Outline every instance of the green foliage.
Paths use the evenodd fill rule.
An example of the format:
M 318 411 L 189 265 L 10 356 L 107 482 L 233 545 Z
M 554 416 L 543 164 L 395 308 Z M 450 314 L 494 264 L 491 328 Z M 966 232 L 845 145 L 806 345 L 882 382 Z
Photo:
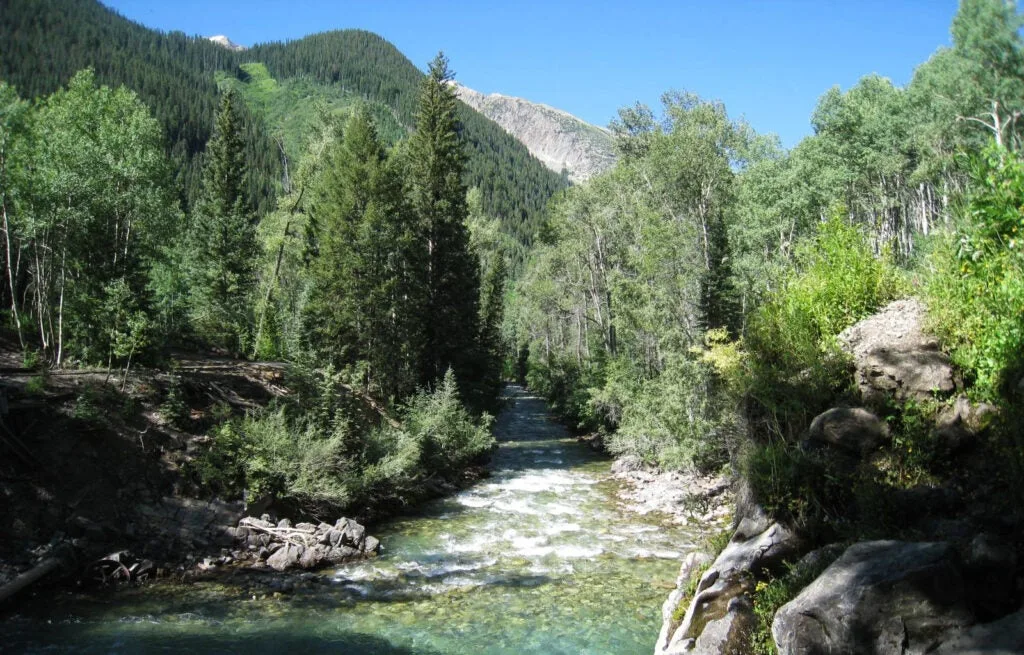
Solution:
M 594 403 L 616 404 L 621 407 L 618 428 L 606 441 L 610 452 L 619 455 L 628 455 L 647 463 L 667 469 L 696 468 L 705 472 L 717 471 L 728 461 L 730 451 L 738 442 L 739 433 L 736 414 L 725 395 L 716 392 L 713 372 L 707 364 L 688 355 L 671 356 L 659 377 L 648 380 L 629 379 L 623 366 L 615 367 L 610 374 L 603 390 L 594 397 Z
M 850 383 L 844 356 L 839 351 L 834 339 L 841 331 L 903 293 L 904 285 L 898 272 L 886 257 L 876 258 L 863 231 L 837 217 L 821 225 L 818 233 L 797 248 L 794 267 L 777 291 L 755 313 L 748 328 L 745 346 L 750 355 L 745 392 L 757 403 L 754 408 L 755 429 L 792 438 L 805 429 L 813 416 L 826 408 Z
M 481 366 L 479 345 L 479 301 L 480 273 L 477 259 L 469 249 L 467 191 L 462 174 L 466 159 L 458 132 L 457 101 L 447 60 L 440 52 L 430 64 L 428 74 L 421 84 L 416 116 L 416 129 L 408 143 L 410 200 L 427 244 L 426 295 L 425 316 L 429 317 L 422 327 L 425 338 L 422 381 L 431 381 L 441 377 L 448 368 L 453 367 L 473 406 L 482 406 L 480 394 L 466 383 L 474 379 Z
M 9 270 L 21 271 L 19 275 L 8 275 L 6 291 L 21 342 L 32 336 L 45 359 L 58 366 L 70 358 L 89 363 L 109 363 L 113 357 L 126 361 L 147 346 L 149 326 L 148 272 L 161 257 L 160 244 L 167 242 L 181 220 L 171 191 L 169 163 L 163 153 L 159 126 L 133 92 L 96 85 L 92 71 L 77 73 L 66 89 L 56 92 L 34 110 L 21 130 L 5 128 L 4 133 L 13 140 L 1 167 L 7 177 L 4 194 L 5 249 Z
M 171 374 L 165 398 L 158 408 L 158 412 L 162 419 L 175 428 L 182 429 L 187 426 L 190 418 L 190 410 L 187 403 L 184 387 L 180 375 Z
M 934 273 L 927 288 L 933 327 L 950 350 L 955 361 L 973 384 L 972 392 L 979 398 L 992 401 L 1010 397 L 1014 387 L 1024 374 L 1024 286 L 1024 212 L 1020 209 L 1024 198 L 1024 161 L 1019 154 L 993 147 L 971 163 L 971 181 L 961 209 L 956 232 L 935 254 L 932 261 Z
M 829 521 L 844 514 L 850 500 L 850 489 L 829 462 L 801 450 L 798 446 L 776 440 L 764 445 L 750 444 L 742 466 L 743 475 L 750 485 L 758 502 L 770 515 L 793 522 L 807 533 L 816 534 Z
M 25 388 L 25 392 L 30 395 L 40 395 L 44 393 L 46 389 L 46 377 L 43 375 L 33 375 L 26 381 Z
M 402 505 L 432 493 L 426 483 L 432 479 L 454 479 L 461 469 L 490 451 L 495 442 L 489 432 L 490 417 L 475 421 L 461 405 L 453 374 L 449 371 L 436 391 L 417 393 L 402 412 L 403 423 L 396 427 L 386 424 L 377 426 L 351 419 L 359 413 L 339 401 L 332 375 L 321 376 L 305 401 L 305 407 L 268 409 L 257 415 L 225 421 L 214 430 L 214 446 L 196 461 L 195 470 L 200 482 L 212 491 L 236 496 L 247 490 L 252 498 L 269 496 L 315 515 L 355 510 L 364 513 Z
M 793 599 L 822 573 L 842 552 L 837 550 L 832 554 L 819 557 L 808 564 L 787 564 L 786 573 L 765 581 L 758 582 L 752 595 L 754 612 L 757 619 L 757 625 L 751 639 L 754 655 L 775 655 L 777 651 L 771 632 L 771 626 L 779 609 Z
M 250 309 L 256 281 L 255 272 L 257 258 L 256 217 L 248 202 L 244 189 L 247 172 L 242 131 L 235 108 L 236 100 L 232 92 L 223 95 L 218 113 L 215 134 L 209 145 L 203 168 L 203 193 L 193 216 L 186 247 L 188 253 L 186 261 L 190 299 L 190 319 L 199 337 L 211 344 L 237 354 L 246 351 L 250 341 Z

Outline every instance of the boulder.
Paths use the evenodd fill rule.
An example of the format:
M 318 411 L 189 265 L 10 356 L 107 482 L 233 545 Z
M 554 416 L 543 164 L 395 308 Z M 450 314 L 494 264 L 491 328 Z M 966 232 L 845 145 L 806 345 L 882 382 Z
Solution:
M 692 551 L 683 559 L 677 579 L 675 587 L 662 606 L 662 617 L 663 621 L 657 642 L 656 653 L 662 653 L 661 646 L 667 647 L 675 630 L 679 626 L 681 619 L 677 618 L 680 604 L 685 600 L 686 592 L 702 569 L 712 562 L 712 558 L 706 553 L 699 551 Z
M 297 565 L 302 557 L 306 549 L 289 543 L 288 545 L 280 548 L 273 553 L 267 560 L 267 564 L 276 571 L 283 571 Z
M 949 630 L 969 626 L 974 618 L 966 605 L 964 582 L 954 549 L 947 542 L 911 543 L 895 541 L 874 541 L 854 544 L 795 598 L 777 612 L 771 629 L 780 655 L 863 653 L 906 655 L 929 652 Z
M 923 331 L 926 309 L 918 299 L 903 299 L 891 303 L 879 312 L 849 327 L 838 335 L 839 342 L 844 351 L 853 356 L 856 372 L 856 382 L 864 401 L 872 406 L 884 405 L 886 398 L 893 397 L 899 401 L 928 399 L 951 394 L 957 388 L 950 358 L 940 350 L 937 339 Z
M 691 650 L 685 651 L 691 655 L 748 655 L 751 651 L 751 636 L 757 626 L 757 618 L 749 600 L 745 595 L 733 597 L 728 603 L 723 617 L 709 621 L 694 642 Z
M 832 408 L 817 416 L 811 423 L 808 433 L 809 440 L 830 445 L 854 454 L 864 455 L 884 445 L 890 438 L 888 425 L 869 410 L 861 408 Z
M 1009 655 L 1024 653 L 1024 608 L 999 620 L 962 629 L 955 629 L 946 635 L 941 645 L 930 654 L 933 655 Z

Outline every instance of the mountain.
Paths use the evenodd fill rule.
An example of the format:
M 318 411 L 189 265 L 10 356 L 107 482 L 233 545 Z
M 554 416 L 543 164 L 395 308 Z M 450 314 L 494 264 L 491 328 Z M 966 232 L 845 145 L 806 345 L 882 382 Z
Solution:
M 92 66 L 100 83 L 125 86 L 137 92 L 165 128 L 170 153 L 180 162 L 180 177 L 188 199 L 197 194 L 199 162 L 212 128 L 218 93 L 218 77 L 233 77 L 245 82 L 251 74 L 242 65 L 263 64 L 268 76 L 294 94 L 301 84 L 288 85 L 292 79 L 320 87 L 329 98 L 354 97 L 386 107 L 406 131 L 413 129 L 416 101 L 423 72 L 390 43 L 375 34 L 360 30 L 337 30 L 283 43 L 262 44 L 242 51 L 230 50 L 205 38 L 150 29 L 129 20 L 94 0 L 0 0 L 0 78 L 14 85 L 23 97 L 32 98 L 52 93 L 80 69 Z M 527 148 L 495 123 L 469 107 L 461 105 L 459 114 L 467 157 L 465 184 L 480 189 L 484 212 L 498 219 L 506 232 L 524 246 L 530 246 L 539 227 L 548 199 L 566 183 L 530 154 Z M 265 211 L 273 204 L 282 169 L 264 106 L 247 102 L 251 114 L 246 121 L 247 155 L 252 171 L 251 191 L 254 202 Z M 319 92 L 309 98 L 301 97 L 292 111 L 307 111 Z M 282 125 L 302 124 L 282 115 Z
M 232 51 L 242 51 L 246 50 L 245 46 L 240 45 L 233 42 L 226 35 L 218 35 L 209 37 L 208 40 Z
M 530 152 L 551 170 L 557 172 L 566 170 L 572 182 L 581 182 L 612 167 L 616 161 L 611 134 L 607 130 L 590 124 L 564 111 L 520 98 L 494 93 L 486 95 L 456 83 L 459 98 L 468 105 L 494 121 L 526 146 Z

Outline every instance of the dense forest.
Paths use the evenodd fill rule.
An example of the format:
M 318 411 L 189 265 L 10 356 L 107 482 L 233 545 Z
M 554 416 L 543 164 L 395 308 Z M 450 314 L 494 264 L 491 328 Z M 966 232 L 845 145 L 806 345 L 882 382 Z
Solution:
M 244 64 L 261 63 L 280 81 L 296 78 L 317 86 L 329 85 L 356 97 L 391 108 L 403 126 L 413 128 L 419 83 L 424 74 L 392 45 L 376 35 L 358 29 L 329 32 L 286 43 L 263 44 L 243 52 L 233 52 L 206 40 L 178 32 L 162 33 L 127 20 L 94 0 L 34 0 L 5 3 L 0 25 L 0 39 L 5 45 L 0 56 L 0 78 L 17 89 L 22 98 L 34 98 L 55 92 L 80 70 L 91 67 L 99 84 L 131 88 L 151 110 L 165 133 L 167 149 L 175 163 L 186 208 L 199 197 L 201 156 L 211 135 L 219 96 L 216 72 L 245 79 Z M 525 147 L 491 121 L 458 102 L 459 129 L 469 154 L 465 169 L 465 184 L 480 189 L 484 212 L 499 220 L 507 233 L 525 246 L 530 243 L 548 198 L 565 183 L 530 155 Z M 250 201 L 261 215 L 273 209 L 283 173 L 276 131 L 260 112 L 238 107 L 250 170 L 246 183 Z
M 19 344 L 26 365 L 57 368 L 98 366 L 119 377 L 122 392 L 134 364 L 167 367 L 169 345 L 205 349 L 235 357 L 284 359 L 292 364 L 294 396 L 241 418 L 226 414 L 213 426 L 214 444 L 189 469 L 195 485 L 231 497 L 244 491 L 283 499 L 306 512 L 400 504 L 423 494 L 422 479 L 452 477 L 491 449 L 487 410 L 494 411 L 503 360 L 498 339 L 505 273 L 503 253 L 478 253 L 469 235 L 470 210 L 458 106 L 447 62 L 440 54 L 420 82 L 411 135 L 389 148 L 381 141 L 368 103 L 354 102 L 346 112 L 321 112 L 280 194 L 261 215 L 251 191 L 252 115 L 232 88 L 219 95 L 212 135 L 202 152 L 198 193 L 183 210 L 175 174 L 185 164 L 168 151 L 160 122 L 135 91 L 102 85 L 91 67 L 75 74 L 65 87 L 33 102 L 22 100 L 13 86 L 0 82 L 0 189 L 5 255 L 3 303 L 8 336 Z M 162 411 L 170 423 L 189 421 L 173 387 Z
M 877 75 L 866 76 L 849 89 L 824 92 L 812 117 L 814 132 L 789 151 L 729 115 L 723 105 L 685 92 L 665 93 L 660 113 L 642 105 L 624 108 L 613 125 L 621 161 L 614 170 L 558 195 L 510 304 L 506 333 L 528 361 L 526 378 L 573 426 L 603 433 L 609 450 L 630 460 L 669 469 L 730 471 L 748 482 L 758 503 L 818 544 L 869 537 L 899 538 L 911 523 L 894 500 L 910 490 L 962 485 L 965 494 L 985 496 L 992 513 L 1010 512 L 1023 497 L 1024 445 L 1019 396 L 1024 368 L 1024 261 L 1021 250 L 1024 79 L 1022 19 L 1013 6 L 998 1 L 964 0 L 952 24 L 953 47 L 938 50 L 902 88 Z M 837 334 L 891 302 L 909 295 L 926 301 L 931 329 L 962 373 L 970 400 L 1000 408 L 979 459 L 954 458 L 929 426 L 950 400 L 890 402 L 883 415 L 893 429 L 893 447 L 876 463 L 846 469 L 829 455 L 808 451 L 805 439 L 811 420 L 829 408 L 858 405 L 849 358 L 838 349 Z M 774 611 L 787 597 L 762 613 L 757 652 L 774 652 L 768 632 Z M 928 515 L 928 504 L 917 503 L 916 516 Z

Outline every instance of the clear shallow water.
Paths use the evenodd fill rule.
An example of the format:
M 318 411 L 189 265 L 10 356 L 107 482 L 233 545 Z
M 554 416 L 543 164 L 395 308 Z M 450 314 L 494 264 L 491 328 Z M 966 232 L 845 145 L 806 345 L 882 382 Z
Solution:
M 224 582 L 180 586 L 160 585 L 103 596 L 62 598 L 43 610 L 37 607 L 0 621 L 0 652 L 284 652 L 409 653 L 622 654 L 651 652 L 660 624 L 660 606 L 674 582 L 679 560 L 692 546 L 692 535 L 653 516 L 641 517 L 623 510 L 617 503 L 608 461 L 597 458 L 547 418 L 543 402 L 514 387 L 508 388 L 515 406 L 502 414 L 496 430 L 501 445 L 493 460 L 491 477 L 456 496 L 431 503 L 421 513 L 376 526 L 373 533 L 380 538 L 385 552 L 377 559 L 322 572 L 330 582 L 276 598 L 254 599 L 247 589 Z

